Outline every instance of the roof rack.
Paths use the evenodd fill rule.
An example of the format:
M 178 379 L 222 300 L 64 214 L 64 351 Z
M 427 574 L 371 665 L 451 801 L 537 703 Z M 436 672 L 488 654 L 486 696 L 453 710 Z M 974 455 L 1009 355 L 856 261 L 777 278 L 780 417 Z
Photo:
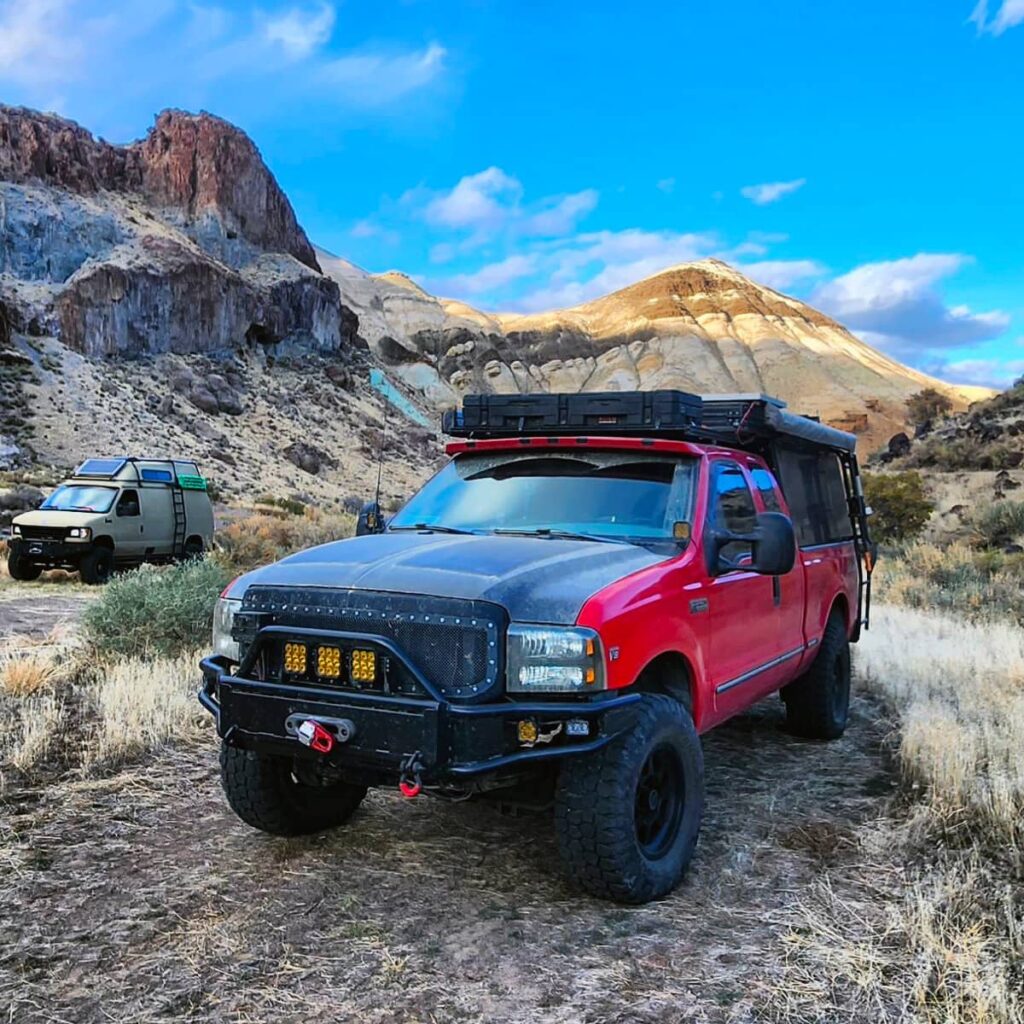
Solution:
M 702 396 L 675 390 L 643 392 L 597 392 L 574 394 L 477 394 L 465 396 L 462 408 L 445 414 L 441 428 L 451 436 L 477 439 L 522 436 L 651 436 L 719 444 L 760 451 L 773 442 L 850 452 L 855 451 L 856 437 L 807 417 L 789 413 L 783 400 L 763 394 L 721 394 Z

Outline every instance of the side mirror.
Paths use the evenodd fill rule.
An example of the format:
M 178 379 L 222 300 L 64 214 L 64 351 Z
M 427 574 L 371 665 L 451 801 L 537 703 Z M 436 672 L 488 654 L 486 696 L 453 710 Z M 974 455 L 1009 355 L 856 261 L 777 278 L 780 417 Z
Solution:
M 361 536 L 380 533 L 384 531 L 384 521 L 379 504 L 375 501 L 369 501 L 363 505 L 358 516 L 356 530 L 356 536 Z
M 759 574 L 776 576 L 786 574 L 792 570 L 796 559 L 796 541 L 794 528 L 791 519 L 779 512 L 767 512 L 758 514 L 756 527 L 753 536 L 753 556 L 751 569 Z
M 792 570 L 796 559 L 796 539 L 792 521 L 782 513 L 766 512 L 757 514 L 755 527 L 752 532 L 742 534 L 721 530 L 711 530 L 708 540 L 708 563 L 714 576 L 736 570 L 752 571 L 764 575 L 783 575 Z M 732 563 L 721 557 L 721 550 L 732 542 L 750 543 L 752 551 L 750 559 L 737 563 Z

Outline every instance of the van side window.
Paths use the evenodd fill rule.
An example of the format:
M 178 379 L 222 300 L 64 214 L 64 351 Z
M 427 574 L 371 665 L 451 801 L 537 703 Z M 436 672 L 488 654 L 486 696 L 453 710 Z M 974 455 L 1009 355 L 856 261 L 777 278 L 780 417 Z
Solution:
M 120 517 L 136 517 L 141 514 L 138 493 L 136 490 L 125 490 L 118 500 L 116 507 L 116 514 Z
M 714 525 L 733 533 L 751 533 L 756 524 L 756 511 L 751 493 L 741 469 L 736 463 L 723 462 L 716 465 L 712 480 L 712 492 L 710 498 L 710 518 Z M 752 555 L 752 545 L 748 542 L 733 541 L 721 548 L 721 554 L 727 561 L 734 562 L 743 557 Z
M 781 505 L 778 498 L 775 479 L 769 471 L 761 467 L 753 467 L 750 472 L 754 486 L 759 493 L 765 506 L 766 511 L 775 512 L 782 512 Z

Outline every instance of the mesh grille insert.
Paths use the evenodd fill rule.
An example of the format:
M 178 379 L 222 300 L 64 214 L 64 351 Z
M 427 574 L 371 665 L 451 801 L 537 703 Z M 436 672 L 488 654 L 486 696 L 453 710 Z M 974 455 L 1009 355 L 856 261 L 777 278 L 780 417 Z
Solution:
M 393 641 L 426 678 L 447 695 L 467 699 L 482 697 L 497 687 L 503 667 L 505 616 L 504 609 L 489 602 L 354 590 L 252 586 L 245 592 L 241 613 L 244 619 L 246 612 L 256 616 L 258 626 L 277 625 L 346 631 L 383 636 Z

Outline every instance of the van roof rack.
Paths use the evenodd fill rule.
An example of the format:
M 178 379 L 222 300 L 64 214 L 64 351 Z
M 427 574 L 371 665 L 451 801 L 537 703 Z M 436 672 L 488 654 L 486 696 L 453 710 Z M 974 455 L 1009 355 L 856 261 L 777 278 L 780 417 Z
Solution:
M 702 396 L 674 390 L 642 392 L 597 392 L 573 394 L 472 394 L 464 397 L 462 408 L 444 414 L 442 428 L 450 436 L 476 439 L 525 436 L 608 436 L 661 437 L 760 450 L 775 442 L 854 453 L 857 437 L 820 423 L 817 419 L 790 413 L 781 399 L 760 393 L 717 394 Z

